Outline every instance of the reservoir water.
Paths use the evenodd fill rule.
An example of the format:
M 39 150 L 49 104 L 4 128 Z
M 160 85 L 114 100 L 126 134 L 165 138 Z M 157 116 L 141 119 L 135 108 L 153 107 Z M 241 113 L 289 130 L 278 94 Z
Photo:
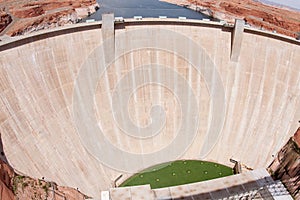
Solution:
M 86 19 L 101 20 L 101 15 L 104 13 L 114 13 L 115 17 L 132 18 L 135 16 L 152 17 L 156 18 L 160 16 L 167 16 L 168 18 L 172 18 L 185 17 L 189 19 L 197 19 L 210 18 L 210 17 L 195 11 L 179 6 L 157 0 L 125 0 L 127 1 L 121 0 L 97 0 L 101 8 L 95 13 Z

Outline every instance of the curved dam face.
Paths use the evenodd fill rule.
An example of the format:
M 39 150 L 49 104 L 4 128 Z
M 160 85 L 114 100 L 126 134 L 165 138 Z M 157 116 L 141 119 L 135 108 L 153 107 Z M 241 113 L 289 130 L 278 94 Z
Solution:
M 19 171 L 30 176 L 54 181 L 61 185 L 72 186 L 97 199 L 102 191 L 112 187 L 115 179 L 121 174 L 130 174 L 153 165 L 177 159 L 201 159 L 231 166 L 229 159 L 234 158 L 253 168 L 267 167 L 272 162 L 273 157 L 291 136 L 297 126 L 300 115 L 300 49 L 298 44 L 279 37 L 248 30 L 244 31 L 237 62 L 231 61 L 232 40 L 233 28 L 225 28 L 221 25 L 170 21 L 161 23 L 127 22 L 113 30 L 115 37 L 108 37 L 99 24 L 88 25 L 48 32 L 3 45 L 0 54 L 0 128 L 5 154 L 11 165 Z

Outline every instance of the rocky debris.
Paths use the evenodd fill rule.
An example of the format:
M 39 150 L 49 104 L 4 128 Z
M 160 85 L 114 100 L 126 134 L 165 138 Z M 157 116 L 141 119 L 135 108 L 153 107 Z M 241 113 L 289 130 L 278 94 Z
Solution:
M 11 8 L 10 11 L 12 14 L 13 15 L 18 18 L 30 18 L 39 16 L 43 14 L 45 14 L 45 12 L 42 6 L 40 5 L 36 5 L 34 6 L 25 7 L 19 8 Z
M 298 147 L 300 147 L 300 127 L 295 134 L 294 137 L 293 137 L 295 142 L 297 143 Z
M 283 184 L 284 184 L 292 196 L 296 199 L 300 199 L 300 144 L 300 127 L 295 134 L 288 142 L 280 151 L 277 155 L 272 163 L 269 167 L 268 169 L 270 172 L 273 178 L 277 180 L 281 180 Z
M 33 179 L 27 176 L 23 176 L 17 175 L 13 177 L 13 191 L 15 195 L 15 199 L 18 200 L 28 199 L 37 200 L 43 199 L 48 200 L 79 200 L 88 199 L 89 197 L 74 189 L 73 188 L 57 186 L 57 184 L 56 183 L 43 180 L 39 179 Z
M 76 23 L 95 12 L 99 7 L 98 3 L 94 0 L 68 0 L 64 1 L 56 0 L 42 0 L 38 1 L 28 0 L 20 0 L 16 1 L 12 0 L 3 1 L 5 0 L 0 0 L 0 7 L 3 11 L 0 14 L 1 19 L 0 24 L 0 32 L 2 35 L 5 34 L 12 36 L 20 35 L 43 29 L 44 29 Z M 7 14 L 10 18 L 5 17 Z M 4 12 L 6 9 L 8 13 Z M 8 25 L 11 23 L 10 27 Z
M 57 197 L 59 193 L 64 196 L 67 200 L 77 200 L 84 199 L 88 199 L 91 198 L 83 194 L 77 189 L 71 188 L 69 187 L 57 186 L 56 195 Z M 55 200 L 57 200 L 60 198 L 55 198 Z
M 25 200 L 29 199 L 34 200 L 81 200 L 88 199 L 89 197 L 80 192 L 78 189 L 74 189 L 69 187 L 59 186 L 55 182 L 46 181 L 43 176 L 41 179 L 34 179 L 30 177 L 18 174 L 15 171 L 7 162 L 3 148 L 1 137 L 1 132 L 0 135 L 0 200 Z
M 53 14 L 41 17 L 38 17 L 34 19 L 18 20 L 20 21 L 15 22 L 14 26 L 12 27 L 8 30 L 6 32 L 7 35 L 14 36 L 27 34 L 35 31 L 52 28 L 65 25 L 66 24 L 72 24 L 78 22 L 78 17 L 75 12 L 71 11 L 63 11 L 65 12 L 53 13 Z
M 233 23 L 236 18 L 240 19 L 244 19 L 246 23 L 254 27 L 259 29 L 272 31 L 289 36 L 290 36 L 295 38 L 299 36 L 300 30 L 300 14 L 298 11 L 264 4 L 254 0 L 243 0 L 245 1 L 237 0 L 163 0 L 165 1 L 186 7 L 197 11 L 217 19 L 225 20 L 229 23 Z
M 99 6 L 96 6 L 92 5 L 94 6 L 83 7 L 85 8 L 79 7 L 81 8 L 75 8 L 75 9 L 78 19 L 82 19 L 86 17 L 87 15 L 91 15 L 91 14 L 96 12 L 99 8 Z
M 14 199 L 14 195 L 12 191 L 12 186 L 11 181 L 14 175 L 14 173 L 13 169 L 0 159 L 0 199 L 7 200 L 12 200 Z
M 19 175 L 6 163 L 0 159 L 0 199 L 7 200 L 22 200 L 27 199 L 38 200 L 42 199 L 49 200 L 79 200 L 88 199 L 89 197 L 83 194 L 79 191 L 75 189 L 69 187 L 57 186 L 57 184 L 53 182 L 46 181 L 42 179 L 34 179 L 27 176 Z
M 4 8 L 0 8 L 0 32 L 2 32 L 12 21 L 12 17 L 6 12 Z

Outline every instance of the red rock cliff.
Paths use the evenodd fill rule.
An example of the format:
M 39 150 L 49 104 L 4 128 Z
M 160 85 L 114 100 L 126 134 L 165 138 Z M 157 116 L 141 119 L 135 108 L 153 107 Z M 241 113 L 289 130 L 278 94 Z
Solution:
M 293 197 L 298 200 L 300 199 L 300 127 L 295 134 L 288 142 L 280 151 L 272 163 L 269 167 L 269 170 L 272 175 L 273 179 L 280 179 L 287 188 Z
M 26 176 L 22 176 L 15 173 L 13 169 L 7 164 L 0 159 L 0 200 L 24 200 L 28 199 L 37 200 L 43 199 L 48 200 L 81 200 L 89 198 L 78 190 L 68 187 L 57 186 L 54 182 L 52 182 L 38 179 L 34 179 Z
M 14 172 L 12 168 L 10 167 L 0 159 L 0 199 L 7 200 L 12 200 L 14 199 L 14 195 L 12 191 L 12 188 L 11 181 L 14 175 Z
M 59 26 L 70 23 L 75 23 L 79 20 L 95 12 L 99 5 L 96 2 L 96 0 L 67 0 L 63 1 L 59 0 L 41 0 L 37 1 L 29 0 L 0 0 L 0 34 L 6 34 L 12 36 L 19 35 L 38 30 L 43 29 Z
M 39 179 L 34 179 L 30 177 L 22 175 L 17 174 L 14 169 L 7 164 L 5 154 L 2 147 L 1 132 L 0 135 L 0 200 L 25 200 L 29 199 L 34 200 L 81 200 L 89 198 L 76 189 L 56 185 L 56 183 L 50 181 L 42 180 L 45 178 Z

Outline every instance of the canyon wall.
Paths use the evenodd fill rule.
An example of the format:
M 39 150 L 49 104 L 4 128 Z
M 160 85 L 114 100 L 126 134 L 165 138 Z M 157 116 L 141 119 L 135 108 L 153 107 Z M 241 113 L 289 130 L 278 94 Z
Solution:
M 0 200 L 22 200 L 26 199 L 39 200 L 43 199 L 46 200 L 83 200 L 89 198 L 79 191 L 75 189 L 67 187 L 59 186 L 58 187 L 56 183 L 47 181 L 40 179 L 34 179 L 30 177 L 17 174 L 9 165 L 0 159 Z
M 275 160 L 272 163 L 269 167 L 269 171 L 272 175 L 274 179 L 278 179 L 281 180 L 289 191 L 292 196 L 296 199 L 300 199 L 300 129 L 299 127 L 297 131 L 295 134 L 279 152 L 276 156 Z
M 11 0 L 4 1 L 0 1 L 0 35 L 5 35 L 13 36 L 27 34 L 31 32 L 40 30 L 45 29 L 53 28 L 58 26 L 62 26 L 66 24 L 73 24 L 77 22 L 95 12 L 99 7 L 98 3 L 94 0 L 69 0 L 65 1 L 51 0 L 34 1 L 24 0 L 15 1 Z

